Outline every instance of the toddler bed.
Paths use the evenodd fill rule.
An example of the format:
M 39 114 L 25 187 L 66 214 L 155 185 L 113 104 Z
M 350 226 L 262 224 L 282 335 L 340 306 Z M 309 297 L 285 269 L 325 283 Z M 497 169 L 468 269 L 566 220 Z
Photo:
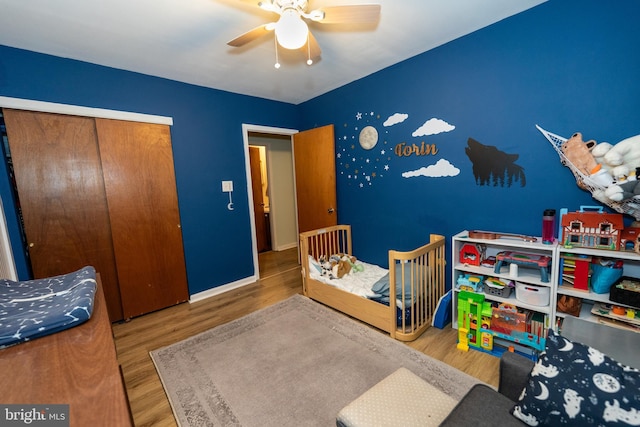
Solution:
M 444 236 L 432 234 L 428 244 L 407 252 L 389 250 L 389 270 L 357 260 L 357 264 L 364 268 L 354 269 L 343 277 L 330 279 L 320 271 L 319 259 L 337 254 L 352 255 L 351 227 L 345 224 L 300 233 L 300 242 L 303 283 L 303 294 L 308 297 L 382 330 L 389 333 L 391 337 L 403 341 L 412 341 L 419 337 L 430 324 L 440 297 L 445 293 L 445 241 Z M 397 316 L 398 309 L 403 315 Z

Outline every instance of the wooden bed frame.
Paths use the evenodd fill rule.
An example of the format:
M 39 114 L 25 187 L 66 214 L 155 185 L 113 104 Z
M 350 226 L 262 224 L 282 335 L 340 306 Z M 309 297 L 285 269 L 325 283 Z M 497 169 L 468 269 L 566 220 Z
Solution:
M 430 325 L 439 299 L 445 292 L 445 236 L 431 234 L 429 243 L 412 251 L 404 252 L 389 250 L 389 263 L 390 295 L 396 295 L 395 289 L 400 286 L 404 289 L 410 289 L 415 301 L 413 305 L 402 296 L 402 306 L 409 308 L 411 314 L 402 317 L 402 325 L 397 325 L 396 304 L 386 305 L 348 292 L 311 278 L 309 272 L 309 254 L 317 260 L 322 255 L 329 256 L 342 253 L 352 255 L 351 227 L 347 225 L 339 225 L 300 233 L 301 259 L 304 295 L 384 331 L 389 333 L 391 337 L 403 341 L 412 341 L 419 337 Z M 396 268 L 400 267 L 401 263 L 410 263 L 410 268 L 400 268 L 400 281 L 396 284 Z

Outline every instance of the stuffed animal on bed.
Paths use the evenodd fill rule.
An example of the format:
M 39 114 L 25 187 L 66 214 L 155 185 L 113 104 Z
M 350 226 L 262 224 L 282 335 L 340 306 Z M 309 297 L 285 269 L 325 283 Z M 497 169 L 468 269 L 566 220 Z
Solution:
M 352 268 L 356 267 L 356 257 L 345 254 L 334 254 L 327 260 L 324 255 L 319 258 L 319 260 L 322 270 L 321 275 L 327 276 L 331 279 L 338 278 L 338 279 L 343 277 L 351 272 Z M 357 269 L 353 271 L 363 271 Z

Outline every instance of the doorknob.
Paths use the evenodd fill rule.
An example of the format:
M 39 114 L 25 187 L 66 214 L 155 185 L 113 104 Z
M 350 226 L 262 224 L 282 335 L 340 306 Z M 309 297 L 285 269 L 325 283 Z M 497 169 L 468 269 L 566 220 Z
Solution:
M 32 248 L 36 245 L 34 243 L 29 243 L 29 248 Z
M 333 212 L 335 211 L 334 208 L 329 208 L 328 211 L 329 214 L 335 213 Z

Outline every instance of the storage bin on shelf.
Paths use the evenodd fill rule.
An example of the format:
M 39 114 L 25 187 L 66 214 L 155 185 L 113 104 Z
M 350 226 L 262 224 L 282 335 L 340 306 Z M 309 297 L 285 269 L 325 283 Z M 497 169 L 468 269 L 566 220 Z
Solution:
M 538 306 L 548 306 L 550 301 L 550 287 L 539 286 L 516 282 L 516 299 L 527 304 Z
M 614 302 L 638 308 L 640 308 L 640 279 L 623 276 L 610 288 L 610 292 L 609 299 Z
M 513 286 L 513 282 L 506 283 L 503 281 L 496 278 L 491 277 L 485 280 L 484 292 L 489 295 L 496 296 L 504 298 L 508 298 L 512 292 Z

